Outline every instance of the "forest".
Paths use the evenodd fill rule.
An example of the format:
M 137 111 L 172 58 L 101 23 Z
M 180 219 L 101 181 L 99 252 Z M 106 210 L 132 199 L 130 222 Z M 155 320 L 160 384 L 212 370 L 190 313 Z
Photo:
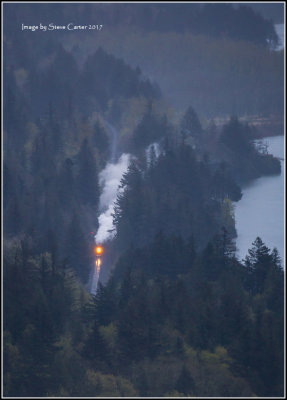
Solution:
M 275 51 L 278 41 L 273 22 L 247 6 L 234 7 L 230 4 L 103 4 L 5 4 L 3 36 L 3 382 L 3 396 L 10 397 L 278 397 L 284 394 L 284 273 L 280 253 L 256 236 L 244 260 L 237 258 L 235 240 L 237 235 L 234 206 L 242 197 L 242 186 L 258 177 L 280 174 L 281 164 L 257 138 L 261 136 L 261 130 L 242 118 L 245 114 L 274 117 L 283 122 L 284 82 L 283 51 Z M 103 267 L 96 293 L 90 293 L 89 286 L 94 264 L 94 233 L 98 231 L 103 188 L 102 171 L 123 154 L 130 154 L 129 166 L 122 176 L 112 216 L 114 234 L 104 245 Z M 93 23 L 96 14 L 98 22 L 112 28 L 92 38 L 84 34 L 20 32 L 21 23 L 55 22 L 63 24 L 67 21 Z M 244 20 L 251 30 L 241 28 Z M 229 23 L 222 29 L 222 18 Z

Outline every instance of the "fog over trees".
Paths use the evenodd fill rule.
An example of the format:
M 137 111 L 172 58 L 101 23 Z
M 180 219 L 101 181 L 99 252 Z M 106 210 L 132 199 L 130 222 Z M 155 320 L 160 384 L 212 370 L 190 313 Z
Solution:
M 278 51 L 278 39 L 273 20 L 266 15 L 268 8 L 228 3 L 4 3 L 3 8 L 3 251 L 3 395 L 9 397 L 277 397 L 284 395 L 284 277 L 282 255 L 256 236 L 244 260 L 238 260 L 236 253 L 236 225 L 234 207 L 242 197 L 242 186 L 259 177 L 280 174 L 281 164 L 257 138 L 281 131 L 284 119 L 284 50 Z M 103 247 L 102 265 L 96 293 L 89 293 L 95 264 L 95 238 Z M 41 31 L 40 27 L 51 23 L 60 26 L 74 25 L 102 27 L 70 31 L 63 29 Z M 113 229 L 100 231 L 101 218 L 110 205 L 113 211 L 106 214 Z M 279 7 L 272 11 L 277 20 Z M 22 24 L 39 28 L 23 29 Z

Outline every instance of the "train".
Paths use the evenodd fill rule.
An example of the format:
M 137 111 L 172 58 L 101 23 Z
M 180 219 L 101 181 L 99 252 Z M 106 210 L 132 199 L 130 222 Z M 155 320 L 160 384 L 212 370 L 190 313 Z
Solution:
M 102 246 L 100 245 L 96 245 L 94 249 L 94 254 L 95 252 L 96 257 L 100 257 L 102 256 L 104 251 Z
M 100 268 L 102 261 L 101 257 L 103 254 L 104 250 L 102 246 L 100 245 L 96 245 L 94 248 L 94 252 L 96 256 L 96 265 L 98 269 Z

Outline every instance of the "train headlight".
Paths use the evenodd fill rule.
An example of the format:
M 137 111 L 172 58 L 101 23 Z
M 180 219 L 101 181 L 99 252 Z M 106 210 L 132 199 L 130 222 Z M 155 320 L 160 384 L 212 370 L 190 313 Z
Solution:
M 96 246 L 95 249 L 95 253 L 97 256 L 101 256 L 103 253 L 103 247 L 99 246 Z

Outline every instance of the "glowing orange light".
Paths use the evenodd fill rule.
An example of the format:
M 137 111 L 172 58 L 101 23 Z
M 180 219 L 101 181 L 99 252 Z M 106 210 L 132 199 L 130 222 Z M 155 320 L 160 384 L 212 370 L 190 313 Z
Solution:
M 95 249 L 96 256 L 97 255 L 99 256 L 102 255 L 103 251 L 103 248 L 101 246 L 97 246 Z
M 101 266 L 101 260 L 99 257 L 96 261 L 96 266 L 99 267 Z

